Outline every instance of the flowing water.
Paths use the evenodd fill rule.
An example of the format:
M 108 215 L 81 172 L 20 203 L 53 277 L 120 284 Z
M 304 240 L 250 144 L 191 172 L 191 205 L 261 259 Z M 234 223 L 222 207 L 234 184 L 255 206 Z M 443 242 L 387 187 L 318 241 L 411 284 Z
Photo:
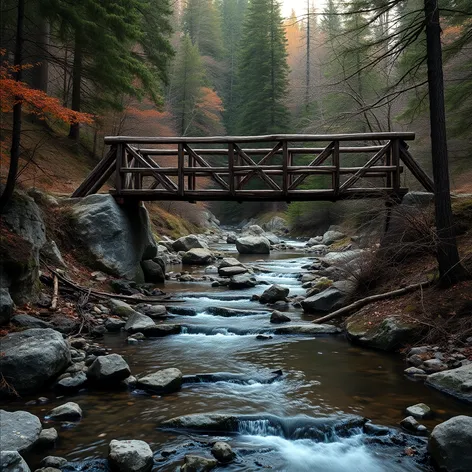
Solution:
M 237 461 L 224 469 L 231 471 L 248 471 L 266 468 L 279 471 L 341 472 L 426 471 L 429 467 L 403 455 L 406 446 L 422 447 L 422 442 L 411 438 L 401 440 L 394 430 L 389 436 L 374 437 L 355 427 L 341 433 L 333 430 L 320 436 L 320 427 L 302 426 L 318 418 L 320 424 L 352 414 L 364 416 L 377 425 L 397 427 L 407 406 L 420 402 L 426 402 L 435 412 L 435 418 L 424 422 L 429 428 L 455 414 L 472 414 L 472 409 L 405 377 L 403 373 L 404 365 L 400 356 L 358 348 L 347 342 L 342 335 L 309 337 L 273 335 L 271 339 L 259 340 L 256 335 L 273 331 L 274 327 L 269 321 L 270 310 L 250 299 L 253 294 L 260 294 L 267 286 L 259 285 L 251 289 L 234 291 L 226 288 L 211 288 L 209 281 L 181 283 L 169 281 L 164 289 L 197 311 L 197 316 L 177 316 L 169 321 L 187 325 L 184 334 L 144 341 L 137 345 L 127 345 L 125 334 L 105 335 L 104 346 L 126 357 L 134 376 L 168 367 L 178 367 L 185 374 L 228 372 L 248 375 L 246 381 L 222 381 L 184 385 L 180 392 L 163 396 L 148 396 L 139 391 L 84 391 L 67 399 L 79 403 L 85 415 L 80 423 L 50 424 L 58 428 L 60 439 L 54 454 L 76 461 L 105 457 L 110 439 L 141 439 L 150 443 L 158 461 L 155 470 L 177 471 L 184 455 L 190 453 L 209 455 L 208 444 L 215 440 L 215 436 L 158 429 L 162 421 L 181 415 L 200 413 L 228 413 L 262 418 L 249 420 L 240 419 L 236 430 L 219 433 L 219 437 L 229 441 L 238 453 Z M 273 253 L 269 256 L 238 257 L 244 262 L 269 271 L 256 276 L 262 280 L 288 287 L 291 294 L 305 294 L 297 277 L 310 259 L 301 251 Z M 208 314 L 207 309 L 215 305 L 257 311 L 254 315 L 228 318 Z M 24 403 L 7 405 L 8 409 L 27 409 L 43 418 L 51 408 L 64 402 L 66 398 L 51 398 L 48 405 L 25 407 Z M 286 311 L 295 324 L 308 323 L 314 318 L 288 305 Z M 276 381 L 267 384 L 259 378 L 279 369 L 285 374 Z M 220 245 L 217 250 L 235 251 L 234 246 Z M 289 433 L 284 425 L 288 421 L 297 427 Z M 205 268 L 193 268 L 194 275 L 203 274 Z M 275 421 L 263 419 L 265 415 L 274 415 Z

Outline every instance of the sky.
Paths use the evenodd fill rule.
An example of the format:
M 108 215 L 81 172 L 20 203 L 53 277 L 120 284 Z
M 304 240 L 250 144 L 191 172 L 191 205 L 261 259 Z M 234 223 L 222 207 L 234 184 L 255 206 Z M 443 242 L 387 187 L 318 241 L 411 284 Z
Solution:
M 306 11 L 307 0 L 283 0 L 282 11 L 284 17 L 289 17 L 293 8 L 297 15 L 303 15 Z M 317 9 L 321 9 L 323 6 L 324 0 L 310 0 L 310 3 L 314 3 L 314 4 Z

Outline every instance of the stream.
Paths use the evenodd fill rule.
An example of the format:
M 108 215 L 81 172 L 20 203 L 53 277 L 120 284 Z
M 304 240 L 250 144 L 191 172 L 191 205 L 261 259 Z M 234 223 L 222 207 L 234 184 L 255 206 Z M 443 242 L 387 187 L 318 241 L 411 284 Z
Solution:
M 406 407 L 421 402 L 428 404 L 436 414 L 433 419 L 421 422 L 431 429 L 436 424 L 458 414 L 472 414 L 471 408 L 403 376 L 405 366 L 401 356 L 352 346 L 342 335 L 308 337 L 271 334 L 271 339 L 257 339 L 258 334 L 270 334 L 276 327 L 269 322 L 271 309 L 250 298 L 254 294 L 261 294 L 268 285 L 259 285 L 251 289 L 233 290 L 223 287 L 211 288 L 209 282 L 167 282 L 165 292 L 186 301 L 181 305 L 196 308 L 197 316 L 175 316 L 168 322 L 184 324 L 187 328 L 182 334 L 142 341 L 137 345 L 127 345 L 125 333 L 105 335 L 102 345 L 125 357 L 134 376 L 169 367 L 178 367 L 185 374 L 227 372 L 244 374 L 256 380 L 207 382 L 184 385 L 180 392 L 163 396 L 150 396 L 136 390 L 112 392 L 86 390 L 74 396 L 51 398 L 47 405 L 24 406 L 24 400 L 17 406 L 43 418 L 51 408 L 67 401 L 77 402 L 85 414 L 79 423 L 50 424 L 58 429 L 60 438 L 52 454 L 64 457 L 73 462 L 106 457 L 111 439 L 143 439 L 156 451 L 156 471 L 178 471 L 185 454 L 193 453 L 210 457 L 208 443 L 221 439 L 229 442 L 237 454 L 236 462 L 224 467 L 227 471 L 250 471 L 266 468 L 278 471 L 342 472 L 427 471 L 429 466 L 403 453 L 406 447 L 422 448 L 424 440 L 399 434 L 398 426 Z M 246 264 L 264 268 L 270 272 L 256 275 L 269 284 L 276 283 L 289 288 L 291 295 L 306 293 L 297 278 L 310 258 L 302 251 L 273 252 L 270 256 L 238 256 L 234 246 L 224 244 L 212 248 L 238 258 Z M 160 429 L 162 421 L 178 416 L 196 413 L 230 413 L 240 416 L 236 430 L 210 435 Z M 354 427 L 340 431 L 335 428 L 321 428 L 312 425 L 313 419 L 320 423 L 344 420 L 347 414 L 367 417 L 373 424 L 393 428 L 387 435 L 366 434 L 365 429 Z M 222 317 L 209 314 L 206 310 L 214 306 L 264 311 L 245 317 Z M 291 317 L 294 324 L 309 323 L 314 317 L 288 305 L 278 309 Z M 257 381 L 257 377 L 279 369 L 284 374 L 270 384 Z M 198 276 L 205 273 L 205 267 L 191 267 L 191 273 Z M 167 268 L 178 272 L 180 266 Z

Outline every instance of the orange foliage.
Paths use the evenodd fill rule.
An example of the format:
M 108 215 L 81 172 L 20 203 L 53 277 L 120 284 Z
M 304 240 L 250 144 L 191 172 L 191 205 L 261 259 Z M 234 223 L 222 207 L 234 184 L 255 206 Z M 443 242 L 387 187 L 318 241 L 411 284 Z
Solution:
M 196 106 L 201 114 L 209 121 L 215 124 L 220 123 L 220 113 L 224 111 L 223 103 L 217 92 L 210 88 L 206 87 L 201 87 L 201 96 Z

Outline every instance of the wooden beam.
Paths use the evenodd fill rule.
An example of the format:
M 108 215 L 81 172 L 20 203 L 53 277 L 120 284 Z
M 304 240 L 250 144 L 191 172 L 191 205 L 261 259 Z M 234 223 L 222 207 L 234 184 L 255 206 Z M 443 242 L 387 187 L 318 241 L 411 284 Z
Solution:
M 179 143 L 178 148 L 178 192 L 179 196 L 183 196 L 185 192 L 185 177 L 184 172 L 185 160 L 184 149 L 185 143 L 181 142 L 183 143 Z
M 409 152 L 405 143 L 400 143 L 400 157 L 406 166 L 412 173 L 415 178 L 419 181 L 428 192 L 434 193 L 434 184 L 433 180 L 429 177 L 417 163 L 414 159 Z

